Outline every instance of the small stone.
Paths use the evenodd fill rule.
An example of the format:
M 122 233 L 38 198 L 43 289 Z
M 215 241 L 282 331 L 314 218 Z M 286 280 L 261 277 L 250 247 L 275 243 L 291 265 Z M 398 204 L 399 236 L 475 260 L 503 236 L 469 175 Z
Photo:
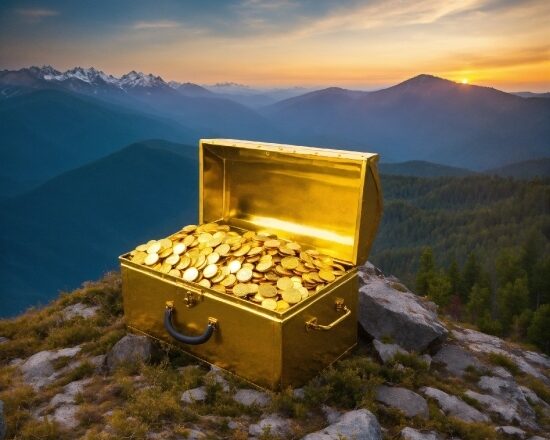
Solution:
M 152 356 L 153 348 L 151 340 L 145 336 L 136 335 L 132 334 L 128 334 L 122 338 L 111 348 L 106 357 L 106 364 L 110 372 L 113 372 L 119 365 L 130 362 L 148 362 Z
M 75 396 L 83 391 L 84 387 L 91 382 L 92 378 L 88 378 L 80 380 L 71 382 L 63 387 L 63 392 L 55 395 L 51 400 L 49 405 L 54 408 L 62 404 L 67 404 L 75 402 Z
M 376 400 L 383 403 L 388 406 L 401 410 L 407 417 L 413 417 L 418 416 L 427 418 L 429 414 L 427 402 L 424 398 L 416 393 L 405 388 L 397 387 L 391 387 L 382 385 L 377 387 L 376 392 Z
M 445 368 L 451 373 L 458 376 L 462 376 L 467 368 L 470 366 L 480 369 L 483 365 L 477 359 L 464 349 L 456 345 L 445 344 L 436 354 L 433 358 L 434 361 L 445 365 Z
M 513 375 L 506 369 L 504 367 L 498 366 L 493 368 L 492 367 L 491 372 L 492 374 L 501 378 L 508 379 L 513 379 Z
M 421 359 L 426 363 L 428 368 L 430 367 L 433 359 L 432 358 L 428 353 L 421 355 L 420 358 Z
M 345 413 L 340 417 L 338 421 L 319 431 L 307 435 L 301 440 L 339 440 L 343 438 L 358 440 L 381 440 L 382 436 L 381 429 L 378 421 L 374 415 L 369 411 L 365 409 L 360 409 Z
M 100 307 L 96 306 L 88 306 L 82 303 L 77 303 L 66 307 L 61 311 L 62 315 L 65 320 L 69 320 L 77 317 L 81 317 L 85 319 L 91 318 L 91 317 L 95 316 Z
M 5 337 L 0 336 L 0 345 L 5 343 L 9 342 L 9 339 Z
M 410 427 L 405 427 L 400 433 L 401 438 L 405 440 L 441 440 L 442 438 L 437 432 L 433 431 L 421 431 L 414 429 Z
M 262 407 L 267 406 L 271 401 L 271 397 L 266 393 L 262 392 L 252 389 L 239 389 L 233 397 L 234 400 L 243 405 L 248 406 L 256 405 Z
M 440 408 L 447 414 L 467 422 L 485 422 L 490 421 L 488 417 L 480 412 L 476 409 L 455 396 L 450 395 L 438 389 L 430 387 L 423 387 L 421 390 L 425 395 L 435 400 Z
M 206 387 L 202 386 L 196 388 L 188 390 L 182 393 L 181 400 L 182 402 L 190 404 L 194 402 L 206 400 L 207 394 Z
M 321 409 L 328 423 L 331 424 L 335 423 L 340 419 L 341 415 L 341 413 L 337 410 L 327 405 L 322 405 Z
M 294 398 L 303 400 L 305 397 L 305 392 L 303 388 L 295 388 L 297 389 L 293 389 L 293 396 Z
M 393 359 L 397 353 L 407 354 L 407 352 L 397 344 L 386 344 L 374 338 L 373 342 L 373 346 L 381 360 L 384 364 Z
M 251 436 L 258 437 L 265 434 L 267 430 L 271 435 L 276 436 L 283 437 L 287 435 L 291 432 L 291 424 L 290 420 L 283 418 L 275 414 L 271 414 L 261 420 L 257 423 L 249 426 L 249 435 Z
M 207 435 L 201 431 L 194 429 L 187 429 L 184 431 L 184 435 L 183 437 L 177 436 L 177 439 L 186 440 L 201 440 L 207 438 Z
M 525 431 L 517 427 L 513 426 L 500 426 L 495 429 L 498 433 L 499 433 L 503 434 L 508 437 L 511 437 L 517 439 L 524 439 L 526 435 Z
M 205 377 L 206 380 L 211 380 L 220 385 L 221 385 L 223 391 L 225 392 L 229 392 L 230 388 L 229 384 L 223 375 L 223 373 L 221 369 L 215 366 L 211 366 L 211 371 L 206 374 Z

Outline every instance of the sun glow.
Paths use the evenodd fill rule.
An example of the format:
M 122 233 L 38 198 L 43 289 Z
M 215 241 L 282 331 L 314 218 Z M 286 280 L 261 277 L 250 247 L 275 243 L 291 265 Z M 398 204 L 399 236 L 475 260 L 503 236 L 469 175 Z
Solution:
M 469 80 L 467 78 L 463 78 L 461 81 L 462 84 L 468 84 L 469 82 Z

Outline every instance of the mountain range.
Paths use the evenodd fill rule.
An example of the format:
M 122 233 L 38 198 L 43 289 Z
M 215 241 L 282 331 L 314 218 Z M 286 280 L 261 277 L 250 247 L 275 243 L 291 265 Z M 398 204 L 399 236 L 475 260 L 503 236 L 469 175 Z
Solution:
M 420 75 L 389 88 L 372 92 L 356 91 L 333 87 L 301 94 L 258 107 L 260 93 L 247 92 L 247 87 L 230 84 L 206 87 L 190 83 L 167 82 L 158 76 L 132 71 L 117 78 L 95 69 L 75 68 L 62 72 L 47 66 L 0 72 L 0 97 L 5 101 L 47 89 L 93 99 L 104 105 L 114 106 L 158 118 L 168 119 L 199 137 L 230 137 L 353 149 L 379 152 L 385 162 L 422 160 L 475 170 L 494 168 L 522 160 L 537 159 L 550 156 L 550 99 L 544 97 L 526 98 L 487 87 L 456 83 L 429 75 Z M 47 143 L 42 147 L 31 130 L 21 141 L 47 151 Z M 1 142 L 9 148 L 12 134 L 2 134 Z M 301 89 L 287 89 L 278 97 L 296 93 Z M 12 125 L 24 125 L 19 115 Z M 273 101 L 277 96 L 271 93 L 264 101 Z M 187 143 L 189 138 L 181 137 L 178 141 Z M 53 112 L 57 104 L 54 99 L 51 104 Z M 255 104 L 245 103 L 247 99 L 255 100 Z M 148 137 L 160 137 L 153 133 Z

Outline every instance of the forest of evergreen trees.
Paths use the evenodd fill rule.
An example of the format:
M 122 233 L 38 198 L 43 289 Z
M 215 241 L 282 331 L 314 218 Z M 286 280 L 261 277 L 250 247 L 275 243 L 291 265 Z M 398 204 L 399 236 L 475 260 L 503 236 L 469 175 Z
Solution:
M 550 346 L 550 180 L 517 181 L 512 179 L 487 176 L 474 176 L 455 178 L 417 178 L 397 176 L 382 176 L 385 203 L 383 221 L 371 255 L 371 261 L 388 273 L 394 274 L 421 295 L 426 295 L 439 304 L 442 310 L 456 320 L 475 324 L 481 331 L 532 343 L 548 353 Z

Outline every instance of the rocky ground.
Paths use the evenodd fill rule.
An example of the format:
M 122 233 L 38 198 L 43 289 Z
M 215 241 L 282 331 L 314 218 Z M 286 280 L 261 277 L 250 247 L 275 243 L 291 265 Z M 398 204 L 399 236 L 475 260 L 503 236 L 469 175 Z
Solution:
M 45 308 L 28 312 L 17 319 L 0 321 L 0 439 L 245 439 L 398 439 L 540 439 L 550 437 L 550 357 L 439 318 L 435 305 L 416 296 L 393 277 L 384 277 L 380 271 L 367 263 L 361 270 L 359 325 L 361 343 L 354 353 L 323 372 L 303 388 L 273 394 L 257 389 L 220 370 L 199 364 L 180 352 L 158 344 L 143 336 L 127 334 L 124 325 L 120 293 L 120 279 L 115 273 L 66 295 Z

